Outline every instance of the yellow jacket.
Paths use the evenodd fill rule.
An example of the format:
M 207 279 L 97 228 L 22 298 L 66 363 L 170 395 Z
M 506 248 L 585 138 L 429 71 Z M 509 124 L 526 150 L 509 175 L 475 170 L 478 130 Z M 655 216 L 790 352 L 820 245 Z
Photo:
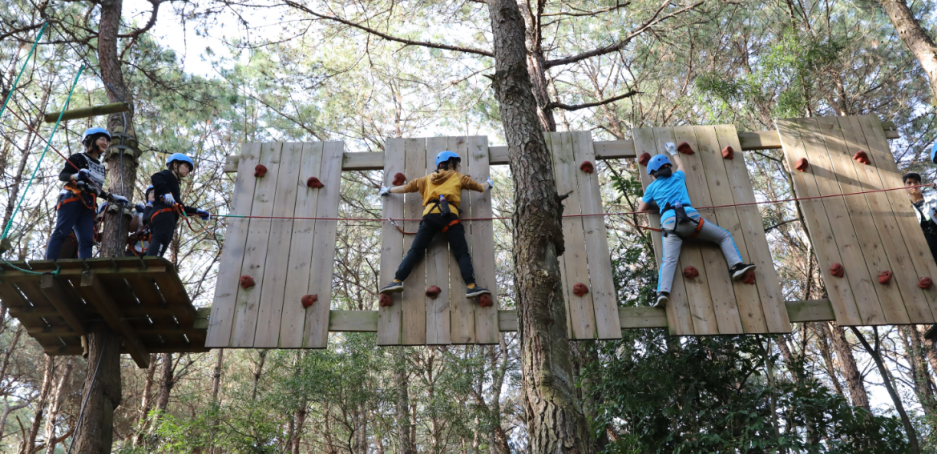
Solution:
M 453 214 L 459 215 L 462 188 L 479 192 L 483 192 L 486 187 L 467 176 L 451 170 L 438 170 L 424 177 L 412 180 L 404 186 L 404 192 L 420 192 L 423 200 L 424 216 L 432 212 L 440 213 L 438 206 L 435 202 L 439 200 L 439 195 L 444 195 Z

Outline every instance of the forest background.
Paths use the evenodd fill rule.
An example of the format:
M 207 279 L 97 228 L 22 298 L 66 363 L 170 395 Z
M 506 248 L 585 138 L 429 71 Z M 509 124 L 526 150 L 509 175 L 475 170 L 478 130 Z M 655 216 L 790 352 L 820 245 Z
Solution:
M 189 152 L 199 167 L 184 191 L 185 201 L 214 213 L 227 213 L 234 179 L 222 171 L 224 160 L 247 142 L 343 140 L 347 151 L 382 151 L 384 138 L 487 134 L 491 144 L 505 143 L 499 108 L 488 77 L 495 62 L 478 50 L 492 48 L 488 10 L 479 2 L 320 1 L 192 2 L 150 0 L 124 6 L 119 45 L 121 66 L 135 105 L 133 124 L 144 152 L 133 188 L 135 202 L 170 152 Z M 592 131 L 594 140 L 628 139 L 633 127 L 732 123 L 741 131 L 773 130 L 775 118 L 870 114 L 897 123 L 902 139 L 890 141 L 900 167 L 935 177 L 925 153 L 937 135 L 933 98 L 925 72 L 878 3 L 864 0 L 814 0 L 705 2 L 605 1 L 520 2 L 528 25 L 530 61 L 543 63 L 541 85 L 534 79 L 544 129 Z M 833 323 L 796 323 L 792 335 L 671 339 L 664 330 L 627 330 L 620 341 L 570 343 L 577 395 L 589 425 L 589 442 L 596 452 L 926 452 L 937 450 L 937 351 L 921 337 L 926 327 L 841 328 Z M 159 354 L 145 371 L 122 359 L 122 397 L 114 419 L 114 452 L 526 453 L 530 437 L 523 403 L 518 335 L 503 332 L 499 346 L 378 348 L 373 334 L 333 334 L 325 351 L 217 350 L 202 354 Z M 41 123 L 42 112 L 60 110 L 80 64 L 89 65 L 71 100 L 71 108 L 108 102 L 96 60 L 98 4 L 88 1 L 42 2 L 11 0 L 0 5 L 0 94 L 6 96 L 41 23 L 51 23 L 0 121 L 0 200 L 6 225 L 44 146 L 51 128 Z M 48 357 L 0 305 L 0 451 L 13 453 L 66 452 L 75 432 L 88 365 L 82 358 Z M 377 310 L 379 222 L 340 222 L 333 274 L 333 309 Z M 760 206 L 786 300 L 820 299 L 825 291 L 800 214 L 793 203 Z M 648 234 L 609 215 L 606 219 L 620 306 L 648 305 L 657 281 Z M 11 229 L 14 248 L 5 258 L 41 259 L 53 222 L 61 158 L 50 154 L 43 162 Z M 210 306 L 226 222 L 221 218 L 200 234 L 181 227 L 169 253 L 197 306 Z M 633 160 L 598 162 L 606 211 L 631 211 L 642 192 Z M 344 172 L 340 215 L 380 218 L 380 172 Z M 758 197 L 769 200 L 793 197 L 780 149 L 745 153 Z M 515 308 L 511 220 L 496 221 L 497 288 L 503 308 Z M 51 144 L 66 155 L 76 152 L 83 129 L 104 124 L 104 118 L 64 121 Z M 511 216 L 514 200 L 509 167 L 494 167 L 496 216 Z M 922 27 L 934 36 L 935 4 L 917 1 L 910 4 Z M 559 58 L 604 48 L 590 58 L 558 63 Z M 186 32 L 161 41 L 164 28 Z

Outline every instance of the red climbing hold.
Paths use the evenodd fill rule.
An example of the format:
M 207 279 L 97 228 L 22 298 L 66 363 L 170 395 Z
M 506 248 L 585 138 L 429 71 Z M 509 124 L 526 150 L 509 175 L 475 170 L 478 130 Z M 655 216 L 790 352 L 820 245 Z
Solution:
M 840 278 L 844 276 L 845 269 L 844 268 L 842 264 L 838 263 L 834 263 L 830 268 L 830 272 L 832 276 Z
M 379 305 L 383 307 L 389 307 L 393 305 L 393 301 L 392 297 L 388 294 L 380 294 L 379 301 Z
M 796 161 L 796 163 L 795 168 L 801 172 L 805 172 L 809 167 L 809 163 L 807 159 L 805 158 L 801 158 Z
M 649 153 L 645 152 L 640 155 L 638 159 L 638 163 L 643 166 L 646 166 L 650 159 L 651 159 L 651 155 Z
M 307 181 L 306 185 L 310 188 L 320 188 L 324 187 L 324 184 L 316 177 L 310 177 Z
M 580 297 L 584 296 L 585 294 L 589 293 L 589 289 L 588 288 L 585 284 L 581 283 L 578 283 L 574 285 L 573 290 L 574 294 Z
M 695 278 L 699 276 L 699 272 L 695 267 L 691 266 L 686 266 L 683 272 L 685 278 L 691 279 Z
M 853 157 L 854 160 L 863 164 L 867 165 L 871 164 L 871 163 L 870 159 L 865 151 L 861 151 L 856 152 Z
M 748 270 L 743 276 L 741 280 L 744 283 L 750 285 L 754 285 L 756 280 L 756 278 L 754 270 Z
M 441 292 L 441 288 L 435 285 L 433 285 L 428 288 L 425 293 L 427 297 L 434 299 L 438 297 Z
M 694 152 L 690 145 L 686 142 L 681 142 L 681 143 L 677 145 L 677 151 L 683 154 L 691 155 L 695 153 Z
M 254 167 L 256 168 L 255 169 L 254 176 L 260 178 L 260 177 L 264 177 L 267 172 L 268 169 L 263 165 L 259 164 Z
M 255 282 L 253 278 L 250 276 L 246 275 L 242 275 L 239 280 L 240 284 L 240 285 L 243 289 L 247 289 L 252 287 L 255 286 Z
M 893 273 L 889 270 L 885 270 L 880 273 L 878 277 L 879 283 L 884 285 L 888 285 L 893 277 Z
M 399 172 L 395 174 L 394 179 L 392 183 L 394 186 L 398 186 L 402 185 L 406 182 L 406 178 L 404 174 Z
M 734 157 L 734 149 L 730 146 L 726 146 L 726 147 L 722 149 L 722 155 L 724 159 L 732 160 Z
M 305 308 L 308 308 L 314 304 L 318 299 L 317 293 L 316 295 L 304 295 L 301 299 L 302 306 Z
M 919 282 L 918 286 L 923 289 L 930 289 L 933 285 L 933 280 L 929 277 L 922 277 Z
M 594 172 L 594 167 L 592 163 L 588 161 L 583 161 L 580 166 L 580 170 L 584 171 L 582 172 L 590 173 L 590 174 Z
M 479 297 L 479 305 L 482 307 L 489 307 L 493 305 L 492 297 L 488 294 L 484 294 Z

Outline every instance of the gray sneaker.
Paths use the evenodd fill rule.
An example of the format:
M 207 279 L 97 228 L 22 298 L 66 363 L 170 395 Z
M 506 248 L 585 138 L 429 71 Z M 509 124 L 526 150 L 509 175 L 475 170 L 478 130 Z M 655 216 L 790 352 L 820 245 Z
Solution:
M 740 263 L 730 268 L 730 272 L 732 275 L 732 280 L 736 281 L 740 280 L 744 277 L 745 273 L 756 268 L 756 265 L 752 264 L 748 264 Z
M 386 294 L 399 293 L 403 291 L 403 282 L 393 282 L 388 285 L 382 288 L 380 291 L 381 294 Z
M 657 297 L 655 301 L 651 306 L 654 307 L 664 308 L 669 300 L 669 292 L 658 292 Z
M 472 298 L 486 294 L 492 294 L 488 289 L 481 287 L 477 285 L 473 288 L 466 288 L 466 298 Z

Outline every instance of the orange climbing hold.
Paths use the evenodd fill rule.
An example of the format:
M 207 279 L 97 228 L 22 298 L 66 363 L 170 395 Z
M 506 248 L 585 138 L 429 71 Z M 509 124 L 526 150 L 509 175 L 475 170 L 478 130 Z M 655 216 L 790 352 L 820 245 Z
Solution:
M 756 280 L 756 276 L 754 270 L 748 270 L 743 276 L 741 280 L 744 283 L 750 285 L 754 285 Z
M 681 143 L 677 145 L 677 151 L 683 154 L 691 155 L 695 153 L 694 152 L 690 145 L 686 142 L 681 142 Z
M 259 178 L 264 177 L 268 170 L 264 165 L 260 164 L 259 164 L 254 167 L 256 168 L 255 169 L 254 176 Z
M 885 270 L 880 273 L 878 277 L 879 283 L 884 285 L 888 285 L 893 277 L 893 273 L 889 270 Z
M 580 297 L 584 296 L 585 294 L 589 293 L 589 289 L 585 284 L 581 283 L 578 283 L 574 285 L 573 290 L 574 294 L 575 294 Z
M 796 161 L 796 163 L 795 168 L 801 172 L 805 172 L 809 167 L 809 163 L 807 159 L 808 158 L 801 158 Z
M 318 296 L 319 295 L 316 294 L 312 295 L 304 295 L 301 299 L 301 303 L 304 308 L 308 308 L 314 304 L 318 300 Z
M 441 292 L 441 288 L 435 285 L 433 285 L 428 288 L 425 293 L 427 297 L 434 299 L 438 297 Z
M 686 266 L 683 272 L 685 278 L 690 279 L 691 279 L 695 278 L 699 276 L 699 270 L 692 266 Z
M 324 187 L 324 184 L 316 177 L 310 177 L 307 181 L 306 183 L 307 187 L 316 189 Z
M 580 166 L 580 170 L 582 170 L 582 171 L 590 174 L 594 172 L 594 167 L 592 163 L 588 161 L 583 161 Z
M 406 178 L 404 174 L 399 172 L 395 174 L 394 179 L 392 183 L 394 186 L 398 186 L 402 185 L 406 182 Z
M 860 150 L 854 154 L 853 159 L 861 163 L 866 165 L 870 165 L 871 163 L 870 159 L 865 151 Z
M 255 286 L 255 282 L 253 278 L 250 276 L 246 275 L 242 275 L 239 279 L 240 286 L 244 289 L 248 289 L 254 286 Z
M 646 166 L 650 159 L 651 159 L 651 155 L 649 153 L 645 152 L 640 155 L 638 159 L 638 163 L 643 166 Z
M 933 280 L 929 277 L 922 277 L 919 282 L 918 286 L 923 289 L 930 289 L 933 285 Z
M 730 146 L 726 146 L 726 147 L 722 149 L 722 155 L 724 159 L 732 160 L 734 157 L 734 149 Z
M 493 305 L 492 297 L 488 294 L 484 294 L 479 297 L 479 305 L 482 307 L 489 307 Z
M 845 270 L 842 264 L 838 263 L 834 263 L 830 268 L 830 273 L 835 277 L 842 278 L 844 275 Z
M 391 296 L 387 294 L 380 294 L 379 301 L 379 305 L 383 307 L 389 307 L 393 305 L 393 300 Z

